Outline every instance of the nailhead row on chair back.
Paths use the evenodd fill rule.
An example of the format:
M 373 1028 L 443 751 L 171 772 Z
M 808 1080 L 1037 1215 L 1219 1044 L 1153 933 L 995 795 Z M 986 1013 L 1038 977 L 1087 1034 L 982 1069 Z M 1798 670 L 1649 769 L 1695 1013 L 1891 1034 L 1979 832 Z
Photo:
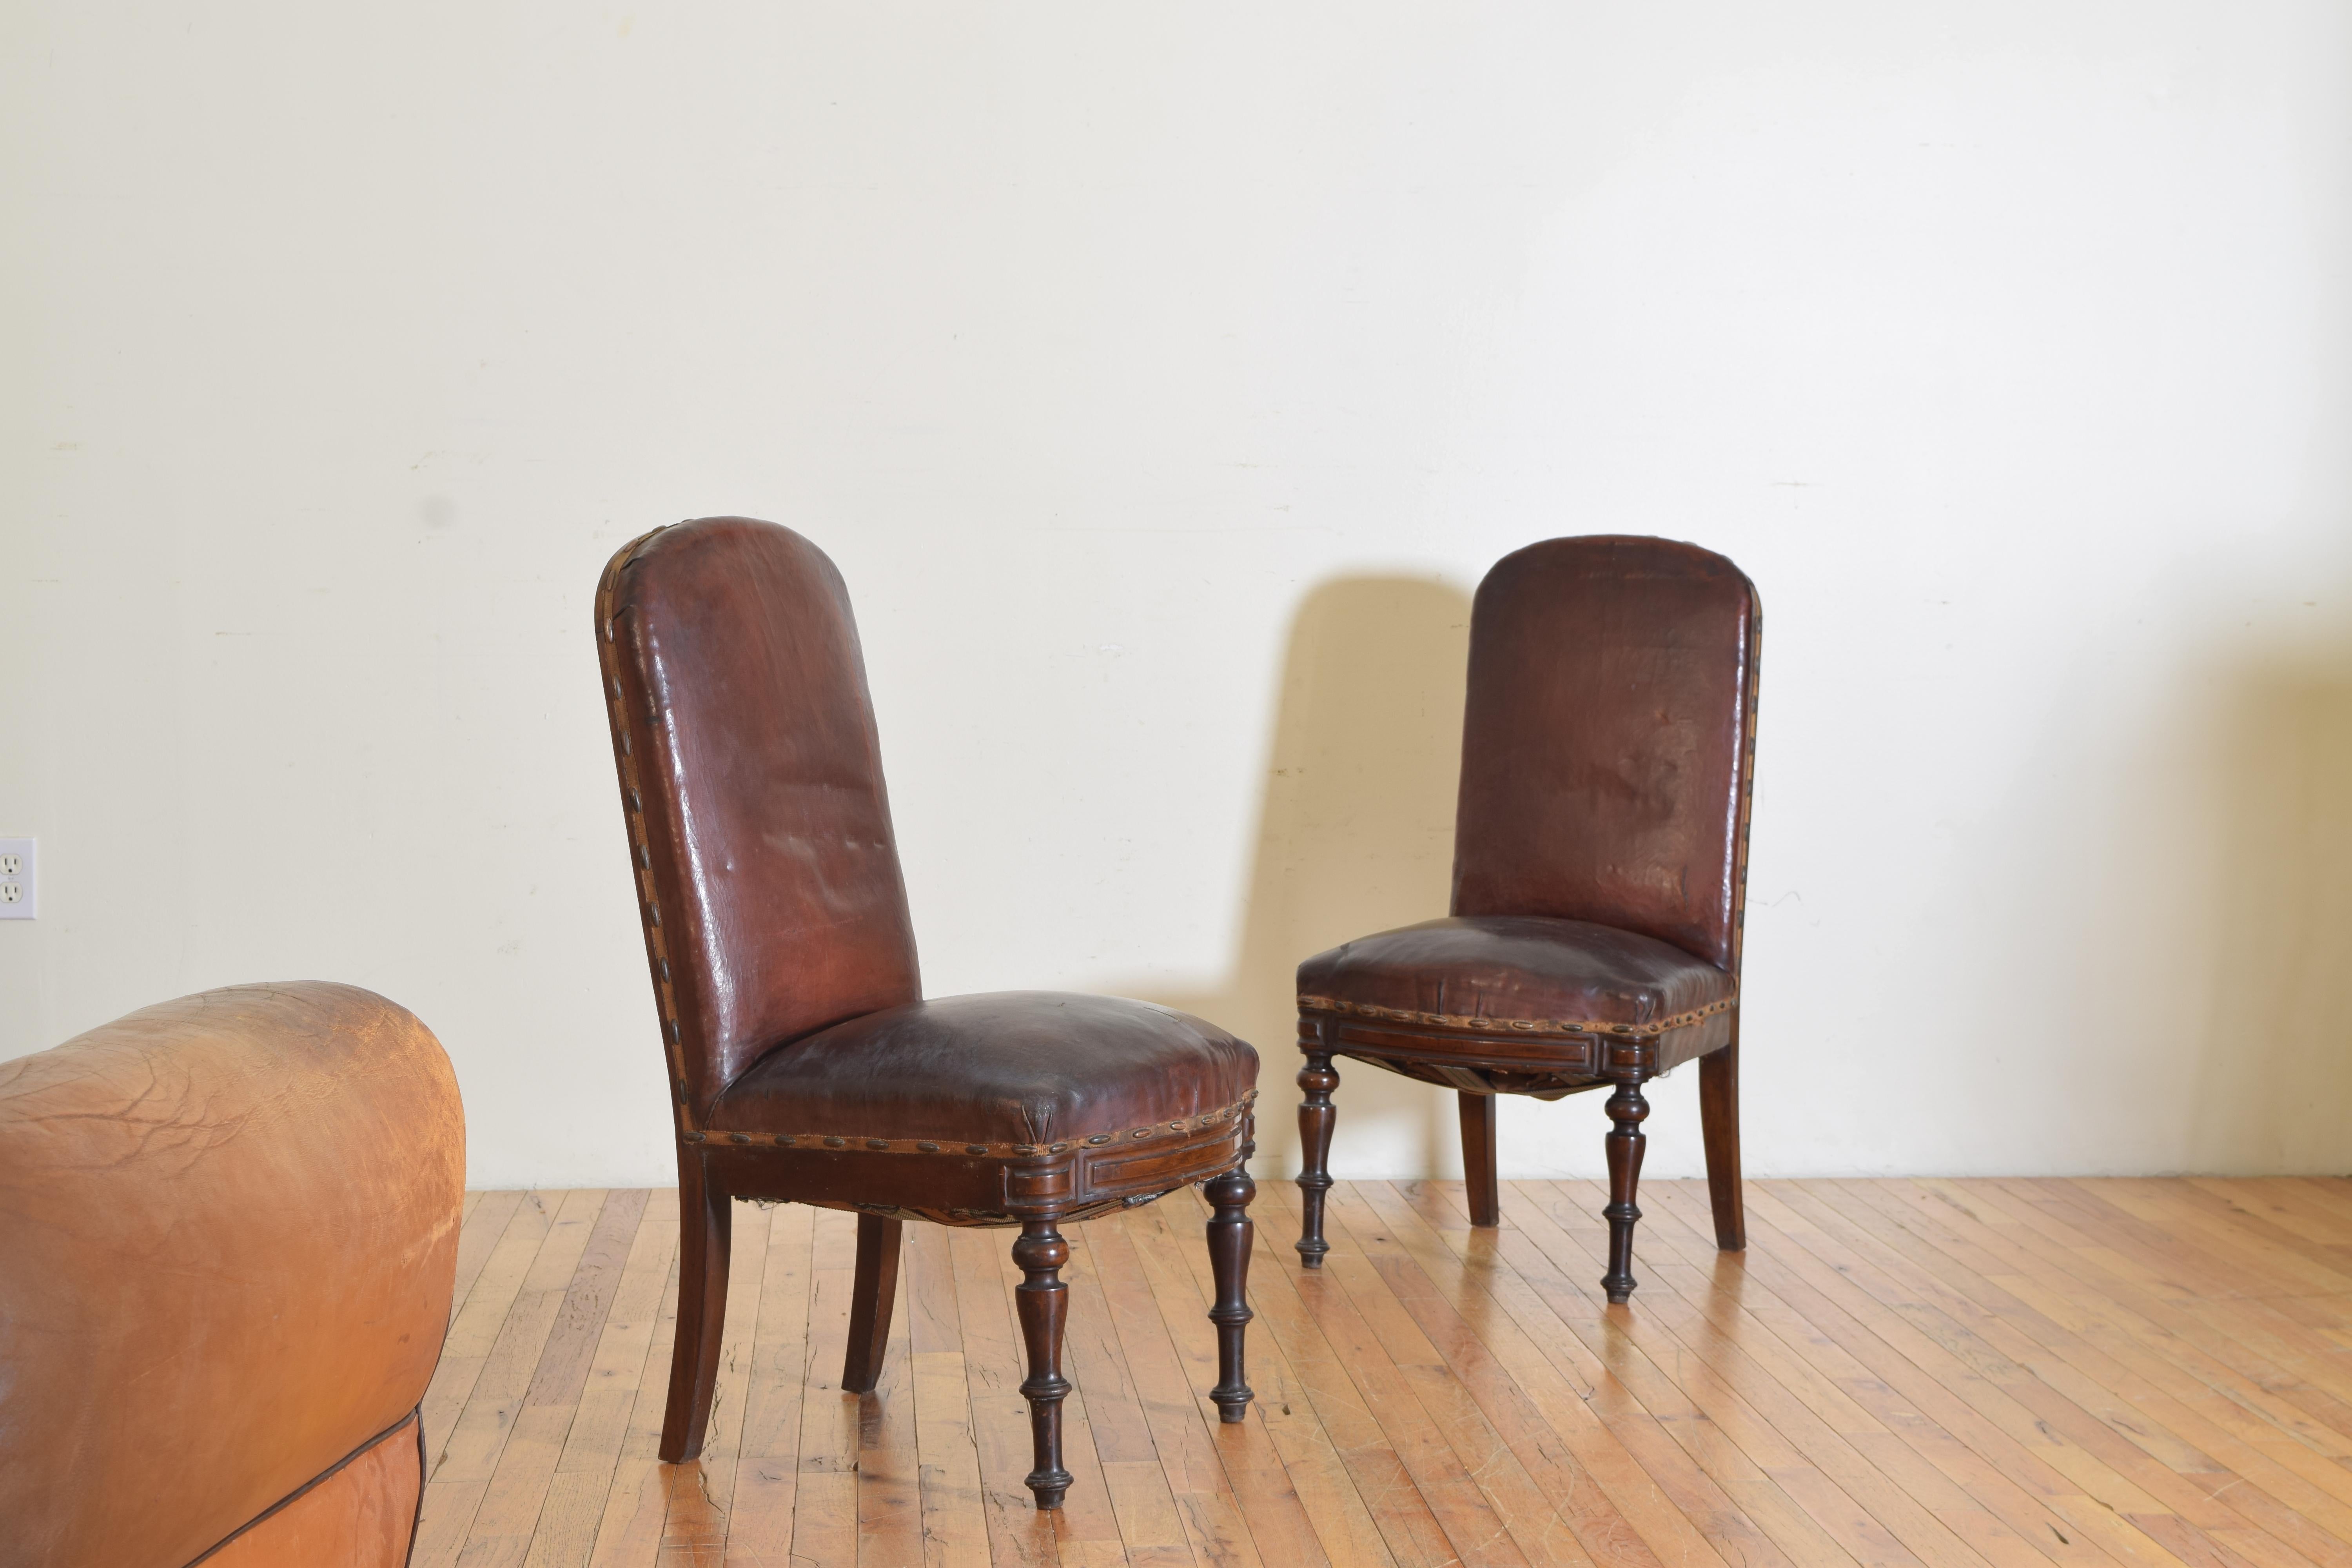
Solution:
M 919 997 L 917 958 L 858 639 L 841 576 L 823 552 L 787 528 L 751 520 L 712 517 L 655 531 L 614 554 L 599 595 L 597 631 L 655 988 L 677 1099 L 697 1120 L 724 1088 L 771 1047 L 846 1019 Z
M 1759 611 L 1752 584 L 1728 560 L 1696 546 L 1649 538 L 1602 536 L 1546 541 L 1507 556 L 1486 574 L 1474 604 L 1452 907 L 1455 915 L 1546 915 L 1584 920 L 1649 934 L 1727 968 L 1737 968 Z

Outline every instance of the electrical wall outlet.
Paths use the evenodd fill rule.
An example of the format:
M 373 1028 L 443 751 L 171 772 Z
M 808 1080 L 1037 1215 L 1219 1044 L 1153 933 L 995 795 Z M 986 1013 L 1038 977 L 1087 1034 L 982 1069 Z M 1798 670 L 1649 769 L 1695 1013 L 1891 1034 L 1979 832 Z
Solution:
M 0 838 L 0 920 L 30 920 L 37 917 L 37 840 L 28 838 Z

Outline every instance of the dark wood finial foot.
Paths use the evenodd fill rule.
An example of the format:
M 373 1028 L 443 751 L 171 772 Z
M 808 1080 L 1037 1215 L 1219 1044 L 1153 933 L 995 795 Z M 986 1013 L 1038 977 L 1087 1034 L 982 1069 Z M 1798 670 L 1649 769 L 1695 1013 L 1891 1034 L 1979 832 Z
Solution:
M 1301 1193 L 1302 1235 L 1296 1247 L 1305 1268 L 1319 1268 L 1329 1247 L 1323 1235 L 1326 1198 L 1333 1182 L 1328 1171 L 1328 1153 L 1337 1113 L 1330 1096 L 1340 1081 L 1329 1051 L 1308 1050 L 1297 1080 L 1305 1096 L 1298 1113 L 1303 1170 L 1296 1182 Z
M 1217 1327 L 1219 1344 L 1219 1381 L 1209 1395 L 1219 1410 L 1221 1423 L 1233 1424 L 1243 1420 L 1254 1394 L 1245 1379 L 1245 1329 L 1254 1316 L 1246 1299 L 1246 1281 L 1255 1226 L 1246 1211 L 1257 1188 L 1244 1166 L 1238 1166 L 1204 1184 L 1204 1194 L 1214 1209 L 1206 1234 L 1217 1299 L 1207 1315 Z M 1255 1144 L 1244 1144 L 1244 1161 Z
M 1019 1388 L 1032 1409 L 1034 1469 L 1024 1479 L 1041 1510 L 1060 1508 L 1073 1478 L 1062 1463 L 1062 1406 L 1073 1385 L 1060 1372 L 1060 1359 L 1069 1289 L 1058 1274 L 1069 1257 L 1069 1247 L 1051 1219 L 1025 1221 L 1012 1257 L 1024 1277 L 1015 1291 L 1017 1312 L 1026 1351 L 1029 1373 Z
M 1639 1128 L 1649 1113 L 1649 1105 L 1641 1092 L 1638 1079 L 1619 1082 L 1606 1107 L 1613 1125 L 1605 1144 L 1611 1185 L 1611 1201 L 1602 1212 L 1610 1226 L 1609 1268 L 1601 1283 L 1611 1305 L 1625 1304 L 1637 1285 L 1631 1269 L 1635 1226 L 1642 1215 L 1634 1201 L 1646 1140 Z

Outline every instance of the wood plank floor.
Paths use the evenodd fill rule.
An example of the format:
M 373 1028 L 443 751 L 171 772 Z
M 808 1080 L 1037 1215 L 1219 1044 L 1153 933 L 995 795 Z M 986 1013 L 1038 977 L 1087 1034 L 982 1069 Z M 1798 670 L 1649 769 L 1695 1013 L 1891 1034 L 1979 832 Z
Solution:
M 1715 1252 L 1703 1184 L 1647 1183 L 1632 1308 L 1602 1305 L 1603 1193 L 1589 1183 L 1507 1183 L 1501 1230 L 1472 1231 L 1457 1183 L 1341 1184 L 1319 1277 L 1297 1268 L 1295 1189 L 1261 1184 L 1248 1422 L 1218 1426 L 1202 1208 L 1195 1195 L 1071 1227 L 1067 1508 L 1040 1516 L 1019 1482 L 1029 1463 L 1007 1234 L 911 1226 L 881 1389 L 863 1400 L 840 1394 L 855 1219 L 798 1206 L 738 1210 L 732 1296 L 711 1443 L 699 1464 L 665 1468 L 655 1459 L 676 1301 L 676 1196 L 646 1191 L 489 1193 L 469 1196 L 453 1323 L 425 1412 L 432 1459 L 416 1568 L 1012 1564 L 1633 1564 L 1643 1568 L 1837 1564 L 2002 1568 L 2021 1564 L 2352 1568 L 2352 1181 L 2174 1179 L 1754 1183 L 1747 1253 Z

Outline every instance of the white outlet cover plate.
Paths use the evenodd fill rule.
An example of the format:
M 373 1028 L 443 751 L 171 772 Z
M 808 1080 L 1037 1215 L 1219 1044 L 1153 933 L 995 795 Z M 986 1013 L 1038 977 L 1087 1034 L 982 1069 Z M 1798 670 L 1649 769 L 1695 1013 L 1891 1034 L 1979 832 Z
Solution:
M 22 863 L 14 876 L 0 875 L 0 883 L 21 889 L 19 897 L 12 903 L 0 897 L 0 920 L 33 920 L 37 914 L 37 841 L 31 837 L 15 838 L 0 837 L 0 864 L 12 856 Z

